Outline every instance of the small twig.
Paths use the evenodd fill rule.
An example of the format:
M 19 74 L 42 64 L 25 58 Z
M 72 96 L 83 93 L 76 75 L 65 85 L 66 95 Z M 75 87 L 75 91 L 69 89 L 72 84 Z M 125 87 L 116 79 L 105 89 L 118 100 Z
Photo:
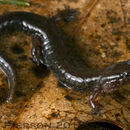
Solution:
M 124 7 L 123 2 L 124 1 L 120 0 L 121 8 L 123 15 L 124 25 L 125 29 L 127 25 L 126 24 L 126 10 L 125 12 L 123 5 Z
M 78 33 L 81 29 L 81 28 L 86 20 L 87 20 L 91 13 L 94 8 L 99 1 L 100 0 L 90 0 L 90 1 L 87 6 L 88 7 L 86 7 L 88 11 L 87 12 L 80 22 L 78 26 L 75 30 L 73 34 L 72 35 L 72 40 L 75 36 L 76 38 L 77 31 Z

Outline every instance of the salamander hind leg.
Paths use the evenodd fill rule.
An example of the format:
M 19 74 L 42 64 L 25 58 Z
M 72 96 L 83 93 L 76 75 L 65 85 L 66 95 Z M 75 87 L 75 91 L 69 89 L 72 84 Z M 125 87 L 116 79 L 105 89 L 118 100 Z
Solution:
M 31 49 L 32 58 L 33 62 L 37 64 L 39 66 L 41 64 L 42 64 L 46 65 L 44 59 L 44 57 L 42 56 L 42 52 L 41 48 L 42 50 L 40 38 L 36 37 L 33 37 L 32 35 L 32 51 Z
M 89 99 L 90 104 L 92 108 L 93 113 L 98 115 L 103 114 L 103 110 L 101 110 L 101 109 L 98 105 L 96 101 L 97 97 L 101 94 L 101 91 L 97 88 L 95 88 L 95 89 L 90 96 Z

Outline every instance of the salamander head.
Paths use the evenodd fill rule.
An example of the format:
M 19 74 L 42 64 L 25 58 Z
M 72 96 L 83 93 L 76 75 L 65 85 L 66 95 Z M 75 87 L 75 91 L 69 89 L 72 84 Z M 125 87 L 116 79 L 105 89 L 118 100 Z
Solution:
M 101 91 L 106 93 L 111 92 L 118 89 L 123 86 L 129 84 L 130 84 L 130 60 L 124 62 L 120 62 L 111 66 L 106 69 L 108 71 L 103 74 L 105 75 L 101 77 L 100 82 Z

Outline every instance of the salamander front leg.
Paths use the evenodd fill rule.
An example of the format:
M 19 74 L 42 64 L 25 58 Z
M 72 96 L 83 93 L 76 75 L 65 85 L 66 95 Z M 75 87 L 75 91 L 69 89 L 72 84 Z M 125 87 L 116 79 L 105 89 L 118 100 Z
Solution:
M 99 115 L 103 113 L 103 112 L 99 107 L 97 104 L 96 100 L 95 102 L 96 99 L 99 95 L 101 93 L 99 89 L 98 91 L 97 87 L 91 95 L 90 94 L 89 101 L 92 108 L 93 113 Z
M 31 51 L 33 63 L 34 61 L 39 67 L 40 64 L 44 64 L 45 65 L 44 57 L 43 59 L 41 48 L 42 50 L 40 39 L 37 37 L 32 37 L 32 44 L 33 46 Z

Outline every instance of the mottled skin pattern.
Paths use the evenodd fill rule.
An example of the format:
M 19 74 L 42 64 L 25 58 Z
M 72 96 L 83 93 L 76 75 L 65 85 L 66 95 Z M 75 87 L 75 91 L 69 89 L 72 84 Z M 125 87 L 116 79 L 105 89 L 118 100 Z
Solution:
M 68 88 L 78 91 L 80 91 L 92 93 L 90 96 L 90 103 L 92 107 L 93 111 L 93 112 L 98 113 L 100 112 L 98 108 L 95 104 L 95 100 L 97 96 L 101 93 L 105 92 L 105 93 L 113 91 L 126 84 L 130 83 L 130 60 L 122 62 L 117 63 L 106 68 L 102 70 L 98 70 L 96 71 L 92 69 L 89 68 L 71 45 L 71 41 L 70 41 L 62 30 L 58 28 L 52 20 L 39 15 L 26 12 L 13 12 L 6 15 L 0 16 L 0 34 L 1 34 L 5 31 L 19 31 L 31 36 L 33 45 L 32 51 L 33 61 L 37 63 L 39 66 L 39 64 L 43 64 L 47 66 L 55 75 L 58 79 L 61 84 Z M 14 84 L 11 84 L 11 86 L 9 92 L 9 96 L 7 100 L 9 100 L 12 98 L 13 94 L 12 88 L 14 88 Z M 9 82 L 14 77 L 13 71 L 10 71 L 10 75 L 13 75 L 9 77 Z M 9 64 L 6 68 L 8 71 Z M 1 68 L 5 67 L 4 64 Z

